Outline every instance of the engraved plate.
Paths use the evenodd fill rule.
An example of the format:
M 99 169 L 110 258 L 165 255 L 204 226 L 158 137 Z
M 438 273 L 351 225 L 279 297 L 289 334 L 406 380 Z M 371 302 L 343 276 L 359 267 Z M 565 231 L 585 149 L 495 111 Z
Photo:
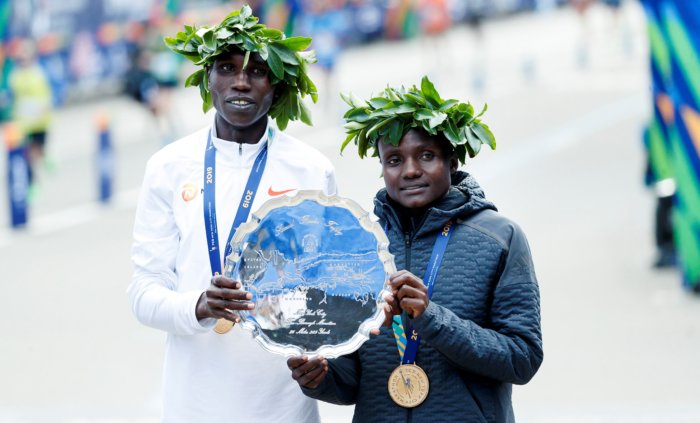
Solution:
M 225 276 L 242 282 L 244 289 L 252 293 L 255 310 L 240 312 L 242 328 L 252 331 L 254 337 L 266 350 L 288 356 L 304 354 L 313 355 L 319 354 L 331 358 L 355 351 L 368 339 L 370 330 L 381 326 L 384 320 L 383 305 L 386 282 L 395 269 L 393 257 L 388 251 L 388 239 L 379 224 L 371 220 L 367 212 L 351 200 L 335 196 L 327 196 L 319 191 L 301 191 L 294 197 L 283 196 L 271 199 L 256 212 L 249 221 L 238 228 L 232 240 L 233 251 L 226 259 Z

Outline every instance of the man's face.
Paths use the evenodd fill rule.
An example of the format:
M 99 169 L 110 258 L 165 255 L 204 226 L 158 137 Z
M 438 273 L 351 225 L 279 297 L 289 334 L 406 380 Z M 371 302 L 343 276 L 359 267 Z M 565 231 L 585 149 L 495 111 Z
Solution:
M 258 53 L 252 54 L 245 70 L 243 69 L 244 53 L 240 51 L 234 51 L 230 53 L 224 53 L 216 59 L 209 72 L 209 89 L 211 93 L 213 105 L 220 117 L 238 131 L 247 129 L 267 115 L 273 101 L 274 89 L 270 82 L 268 66 Z
M 424 208 L 445 195 L 451 184 L 451 176 L 457 169 L 457 160 L 453 157 L 447 157 L 439 138 L 430 136 L 422 131 L 411 129 L 403 137 L 397 147 L 379 142 L 379 153 L 385 184 L 389 197 L 403 206 L 409 208 Z

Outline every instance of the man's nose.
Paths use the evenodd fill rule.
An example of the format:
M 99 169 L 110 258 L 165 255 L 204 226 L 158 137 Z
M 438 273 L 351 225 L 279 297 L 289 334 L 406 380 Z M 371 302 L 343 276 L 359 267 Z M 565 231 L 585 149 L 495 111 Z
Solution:
M 248 75 L 245 70 L 238 71 L 233 77 L 233 81 L 232 86 L 234 89 L 241 90 L 246 90 L 250 88 L 250 85 Z

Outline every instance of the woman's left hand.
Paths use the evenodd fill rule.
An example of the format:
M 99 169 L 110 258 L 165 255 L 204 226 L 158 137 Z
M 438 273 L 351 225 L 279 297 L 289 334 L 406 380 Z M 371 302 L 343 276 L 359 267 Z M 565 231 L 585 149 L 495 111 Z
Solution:
M 400 313 L 400 310 L 395 310 L 397 304 L 402 311 L 404 309 L 411 318 L 416 318 L 422 314 L 429 304 L 428 289 L 420 278 L 406 270 L 401 270 L 391 275 L 389 282 L 392 300 L 390 304 L 392 305 L 392 312 L 396 314 Z

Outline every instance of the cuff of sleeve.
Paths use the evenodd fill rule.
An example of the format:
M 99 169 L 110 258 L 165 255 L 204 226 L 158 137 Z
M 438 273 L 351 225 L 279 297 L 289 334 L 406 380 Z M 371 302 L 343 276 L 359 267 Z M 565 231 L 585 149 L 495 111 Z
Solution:
M 308 397 L 316 399 L 321 399 L 324 395 L 330 374 L 327 374 L 323 381 L 315 388 L 309 388 L 300 386 L 302 393 Z
M 214 327 L 216 323 L 216 319 L 212 318 L 208 318 L 200 320 L 197 319 L 196 314 L 196 309 L 199 299 L 204 291 L 194 291 L 184 294 L 188 296 L 188 310 L 190 325 L 196 333 L 201 333 L 206 332 L 210 330 Z
M 434 302 L 430 301 L 424 312 L 419 316 L 412 320 L 412 324 L 419 334 L 424 333 L 426 328 L 430 327 L 436 318 L 439 308 Z

